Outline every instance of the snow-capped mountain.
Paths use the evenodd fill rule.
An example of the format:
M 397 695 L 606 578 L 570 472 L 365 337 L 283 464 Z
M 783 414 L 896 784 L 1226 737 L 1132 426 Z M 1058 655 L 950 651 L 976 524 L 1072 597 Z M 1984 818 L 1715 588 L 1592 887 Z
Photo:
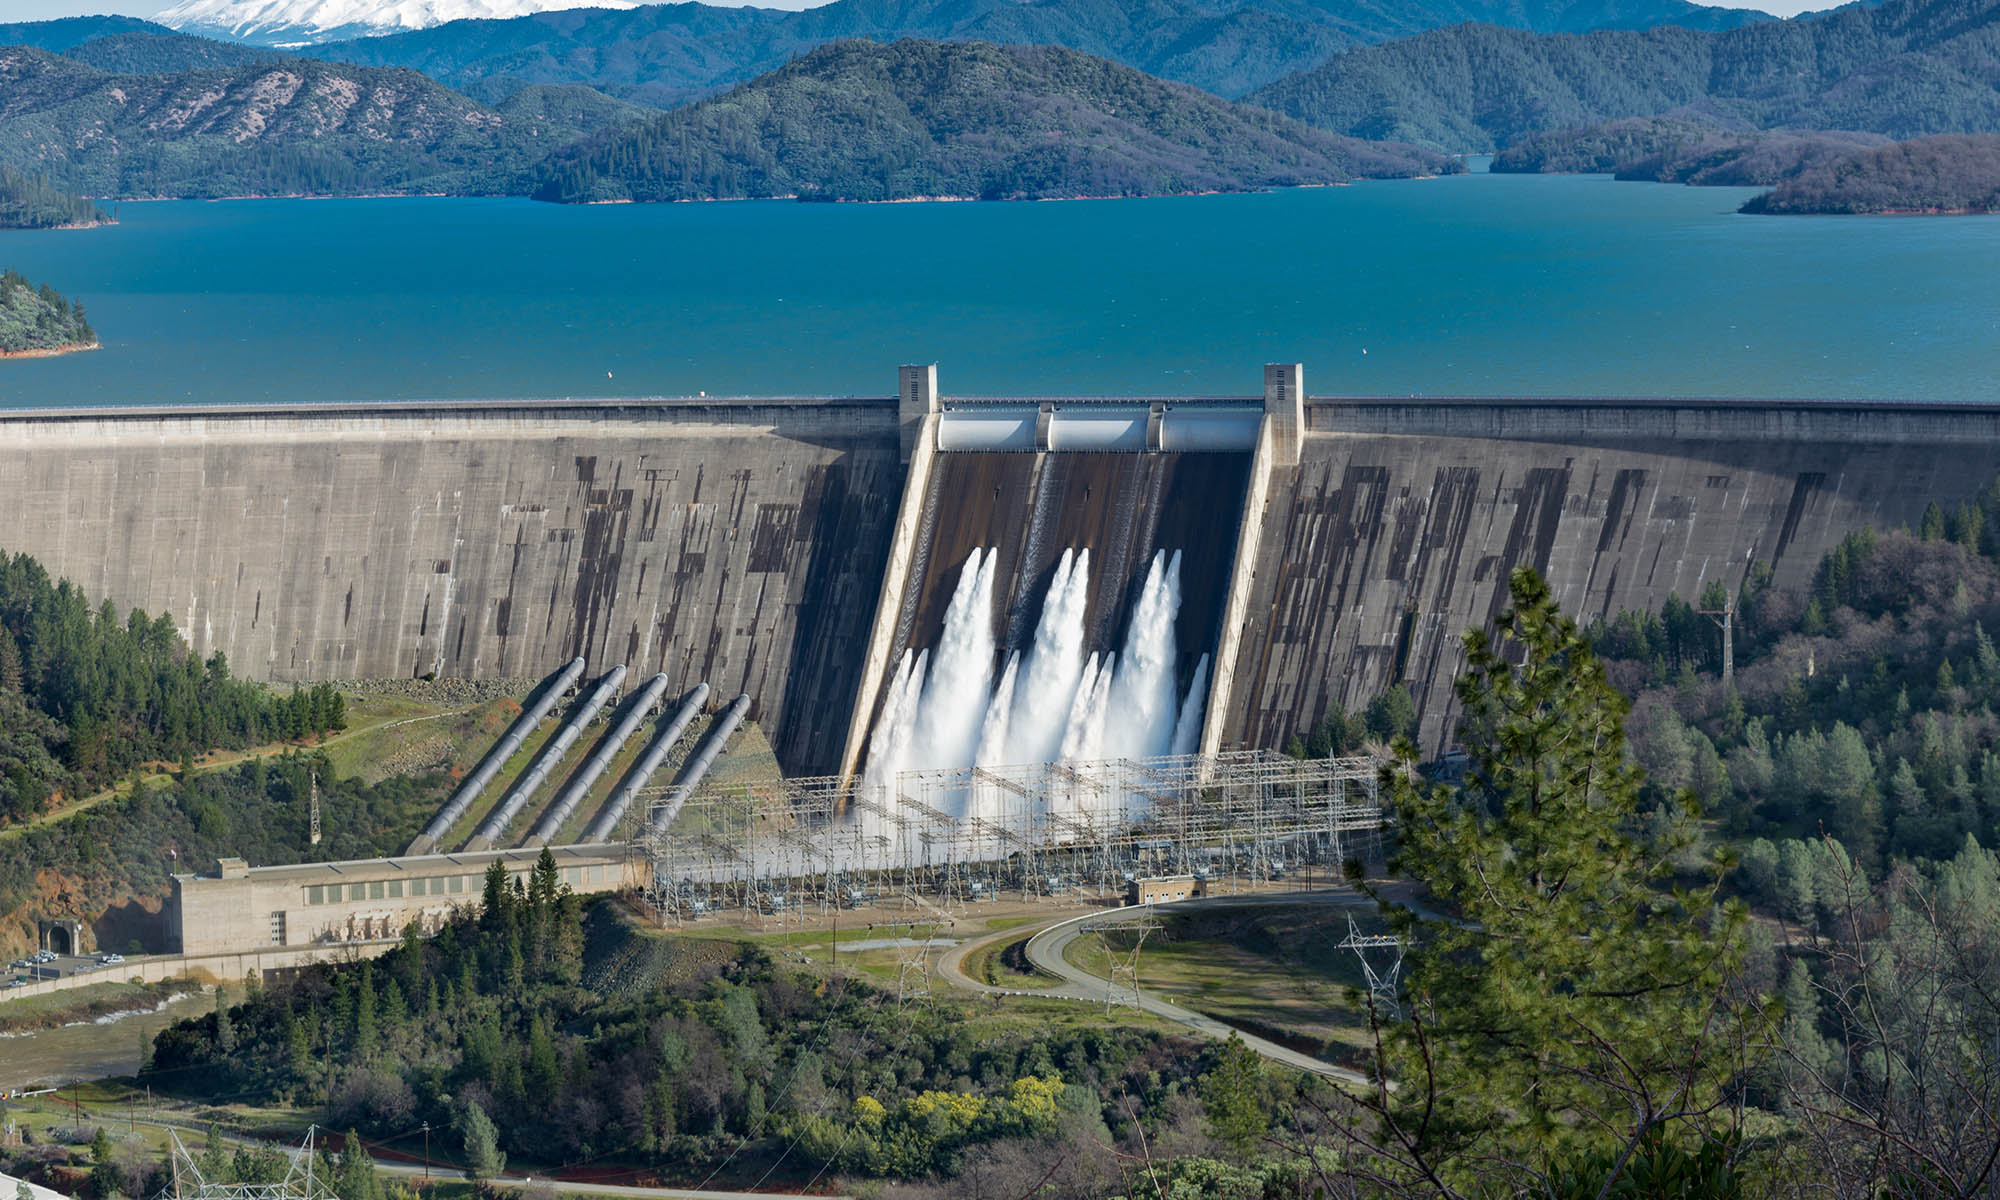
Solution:
M 271 46 L 290 46 L 420 29 L 459 19 L 517 17 L 544 11 L 575 8 L 632 8 L 639 0 L 181 0 L 152 19 L 181 31 Z

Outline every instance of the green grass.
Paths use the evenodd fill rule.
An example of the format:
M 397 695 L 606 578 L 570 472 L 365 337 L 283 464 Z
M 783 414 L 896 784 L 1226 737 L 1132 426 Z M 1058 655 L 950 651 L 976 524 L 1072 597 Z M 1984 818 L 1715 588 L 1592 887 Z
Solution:
M 1306 1049 L 1336 1043 L 1360 1046 L 1366 1042 L 1366 1017 L 1351 995 L 1366 986 L 1358 959 L 1349 951 L 1335 949 L 1346 933 L 1347 907 L 1326 904 L 1290 905 L 1278 901 L 1268 906 L 1170 915 L 1144 945 L 1139 957 L 1138 970 L 1142 990 L 1247 1031 Z M 1065 951 L 1065 961 L 1102 978 L 1114 959 L 1097 936 L 1076 938 Z M 1368 929 L 1379 927 L 1379 920 L 1362 901 L 1353 907 Z
M 1014 969 L 1007 961 L 1011 949 L 1022 946 L 1034 936 L 1034 931 L 1023 931 L 1019 936 L 997 939 L 968 953 L 963 961 L 965 975 L 991 986 L 1012 989 L 1037 989 L 1058 987 L 1062 982 L 1030 968 L 1024 971 Z M 995 922 L 1009 927 L 1039 920 L 1035 918 L 1019 918 Z

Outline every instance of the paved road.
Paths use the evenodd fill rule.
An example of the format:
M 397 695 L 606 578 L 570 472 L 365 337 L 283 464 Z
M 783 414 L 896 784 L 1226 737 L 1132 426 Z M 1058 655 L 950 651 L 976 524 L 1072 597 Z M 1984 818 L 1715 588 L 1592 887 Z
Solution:
M 1001 989 L 969 977 L 962 967 L 968 953 L 999 940 L 1020 936 L 1017 928 L 963 943 L 940 958 L 937 971 L 952 985 L 983 994 L 1046 996 L 1103 1004 L 1111 983 L 1066 961 L 1064 951 L 1091 921 L 1119 916 L 1122 910 L 1106 910 L 1055 921 L 1033 934 L 1026 946 L 1026 957 L 1038 969 L 1065 982 L 1061 986 L 1044 989 Z M 1234 1034 L 1255 1052 L 1269 1061 L 1345 1082 L 1368 1086 L 1371 1080 L 1360 1074 L 1233 1028 L 1221 1022 L 1140 991 L 1137 1007 L 1221 1041 Z M 1352 904 L 1359 898 L 1353 890 L 1347 888 L 1303 893 L 1267 893 L 1220 897 L 1155 905 L 1147 911 L 1192 911 L 1234 907 L 1266 907 L 1276 904 Z M 1120 1001 L 1130 1002 L 1129 992 Z
M 490 1186 L 525 1189 L 547 1187 L 555 1192 L 642 1198 L 646 1200 L 770 1200 L 770 1196 L 788 1193 L 750 1192 L 634 1186 L 555 1180 L 538 1177 L 500 1176 L 487 1180 Z M 427 1172 L 422 1165 L 387 1160 L 377 1157 L 375 1161 L 379 1173 L 404 1177 L 423 1177 Z M 433 1168 L 428 1172 L 435 1179 L 467 1179 L 467 1173 L 455 1168 Z M 822 1195 L 815 1193 L 816 1200 L 852 1200 L 845 1196 Z

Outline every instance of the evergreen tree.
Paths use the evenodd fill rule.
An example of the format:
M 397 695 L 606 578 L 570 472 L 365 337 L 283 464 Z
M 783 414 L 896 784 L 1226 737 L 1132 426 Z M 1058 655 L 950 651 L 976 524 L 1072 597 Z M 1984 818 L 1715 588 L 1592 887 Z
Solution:
M 1238 1155 L 1248 1157 L 1268 1131 L 1270 1115 L 1261 1092 L 1261 1061 L 1233 1032 L 1221 1048 L 1216 1065 L 1200 1078 L 1199 1091 L 1209 1133 L 1232 1148 Z
M 373 1159 L 355 1131 L 349 1129 L 338 1163 L 334 1189 L 340 1200 L 384 1200 L 382 1188 Z
M 1637 832 L 1641 775 L 1627 758 L 1623 722 L 1627 707 L 1573 621 L 1562 616 L 1542 578 L 1524 567 L 1510 577 L 1512 608 L 1500 617 L 1497 638 L 1476 630 L 1465 634 L 1468 668 L 1457 684 L 1470 767 L 1463 791 L 1419 782 L 1414 746 L 1400 745 L 1400 768 L 1386 776 L 1400 841 L 1394 869 L 1425 881 L 1453 918 L 1427 923 L 1409 908 L 1383 900 L 1385 912 L 1411 945 L 1406 964 L 1412 1019 L 1386 1030 L 1381 1068 L 1398 1086 L 1373 1100 L 1395 1158 L 1417 1176 L 1464 1183 L 1479 1175 L 1491 1186 L 1495 1161 L 1513 1162 L 1525 1173 L 1638 1147 L 1651 1138 L 1721 1133 L 1704 1121 L 1739 1073 L 1729 1051 L 1755 1013 L 1730 1004 L 1728 986 L 1745 953 L 1744 909 L 1716 897 L 1726 863 L 1709 860 L 1698 891 L 1667 891 L 1671 859 L 1690 844 L 1683 822 L 1663 836 Z
M 504 1168 L 506 1155 L 499 1150 L 497 1131 L 485 1111 L 478 1103 L 469 1101 L 461 1108 L 456 1125 L 462 1141 L 468 1170 L 475 1180 L 484 1180 L 499 1174 Z
M 226 989 L 218 984 L 215 995 L 215 1025 L 214 1042 L 218 1054 L 227 1055 L 233 1051 L 236 1043 L 234 1026 L 231 1020 L 226 995 Z

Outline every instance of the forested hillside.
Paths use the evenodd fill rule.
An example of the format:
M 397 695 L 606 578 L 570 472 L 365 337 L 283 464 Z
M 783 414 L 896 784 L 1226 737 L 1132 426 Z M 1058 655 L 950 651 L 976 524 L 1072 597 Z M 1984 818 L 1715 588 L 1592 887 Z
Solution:
M 1806 133 L 1725 128 L 1686 118 L 1631 118 L 1594 125 L 1561 129 L 1523 139 L 1495 155 L 1491 169 L 1500 173 L 1611 173 L 1621 179 L 1719 186 L 1769 186 L 1826 161 L 1853 157 L 1860 151 L 1891 144 L 1883 135 L 1841 131 Z
M 30 354 L 91 347 L 96 344 L 96 336 L 84 314 L 80 303 L 73 303 L 45 284 L 38 287 L 17 272 L 0 270 L 0 354 Z
M 1454 151 L 1487 151 L 1548 130 L 1628 117 L 1663 115 L 1692 106 L 1710 120 L 1768 129 L 1859 130 L 1903 139 L 1940 132 L 2000 132 L 2000 49 L 1995 0 L 1890 0 L 1879 7 L 1850 6 L 1818 17 L 1754 25 L 1715 34 L 1665 28 L 1648 32 L 1601 31 L 1572 36 L 1541 36 L 1491 25 L 1463 24 L 1380 46 L 1356 49 L 1255 92 L 1247 99 L 1332 131 L 1361 137 L 1406 140 Z
M 1635 753 L 1659 788 L 1694 787 L 1732 836 L 1804 839 L 1824 828 L 1871 870 L 1899 858 L 1949 858 L 1969 835 L 1991 848 L 2000 846 L 2000 658 L 1992 637 L 2000 618 L 2000 486 L 1951 506 L 1934 505 L 1918 531 L 1863 531 L 1825 558 L 1807 590 L 1777 589 L 1761 567 L 1736 591 L 1735 686 L 1725 690 L 1719 679 L 1719 637 L 1712 621 L 1673 599 L 1657 615 L 1626 613 L 1591 634 L 1623 686 L 1636 696 L 1632 726 Z M 1720 607 L 1731 592 L 1718 581 L 1699 599 L 1698 608 Z
M 1903 212 L 1910 213 L 1988 213 L 2000 211 L 2000 135 L 1944 135 L 1823 159 L 1795 172 L 1771 193 L 1752 198 L 1743 211 L 1774 214 Z
M 231 68 L 276 61 L 285 56 L 277 52 L 209 39 L 178 34 L 163 30 L 107 34 L 58 52 L 64 57 L 112 74 L 168 74 L 191 70 Z
M 768 73 L 817 46 L 849 37 L 888 41 L 907 37 L 1069 47 L 1232 98 L 1320 61 L 1338 49 L 1470 20 L 1548 31 L 1648 27 L 1670 23 L 1700 29 L 1726 29 L 1768 19 L 1761 13 L 1665 0 L 1614 0 L 1575 6 L 1552 0 L 1408 0 L 1365 7 L 1315 0 L 892 0 L 839 0 L 798 13 L 677 3 L 626 10 L 577 10 L 495 21 L 459 21 L 426 30 L 315 47 L 309 52 L 337 61 L 413 68 L 486 99 L 527 83 L 583 83 L 632 100 L 663 107 Z
M 885 200 L 926 196 L 1008 198 L 1150 195 L 1334 182 L 1354 177 L 1406 176 L 1451 170 L 1443 157 L 1402 147 L 1372 146 L 1329 135 L 1071 50 L 907 40 L 886 46 L 864 41 L 838 42 L 715 100 L 668 113 L 642 128 L 613 134 L 560 157 L 545 174 L 536 198 L 569 201 L 799 196 L 814 199 Z
M 95 607 L 74 583 L 53 580 L 34 558 L 0 556 L 0 709 L 8 714 L 0 733 L 0 828 L 35 816 L 57 798 L 95 790 L 144 762 L 176 763 L 210 749 L 307 736 L 343 727 L 345 702 L 330 685 L 281 695 L 234 677 L 220 654 L 205 662 L 190 652 L 167 615 L 150 616 L 135 609 L 122 618 L 108 600 Z
M 0 161 L 85 194 L 115 197 L 402 193 L 519 194 L 536 163 L 582 135 L 642 111 L 583 89 L 537 89 L 497 108 L 486 108 L 411 71 L 343 67 L 298 58 L 229 69 L 115 76 L 43 51 L 15 46 L 0 50 Z
M 0 230 L 74 227 L 108 223 L 110 216 L 88 199 L 58 189 L 40 178 L 26 175 L 0 162 Z
M 1029 1149 L 1053 1183 L 1057 1159 L 1073 1158 L 1064 1182 L 1088 1173 L 1099 1198 L 1124 1190 L 1112 1154 L 1094 1150 L 1078 1162 L 1071 1147 L 1114 1143 L 1106 1121 L 1125 1124 L 1124 1105 L 1155 1106 L 1192 1093 L 1200 1073 L 1218 1060 L 1214 1050 L 1129 1029 L 1033 1026 L 966 1019 L 955 1007 L 903 1006 L 864 982 L 819 979 L 776 964 L 763 950 L 696 938 L 660 947 L 673 966 L 628 988 L 606 988 L 603 971 L 633 936 L 609 903 L 585 913 L 546 854 L 524 889 L 491 872 L 481 903 L 432 941 L 408 941 L 372 965 L 317 970 L 233 1008 L 162 1032 L 145 1080 L 169 1095 L 275 1098 L 325 1106 L 330 1122 L 396 1138 L 428 1121 L 444 1154 L 488 1176 L 505 1165 L 592 1161 L 645 1166 L 671 1184 L 698 1185 L 737 1163 L 727 1181 L 801 1184 L 827 1169 L 866 1178 L 951 1178 L 973 1157 Z

